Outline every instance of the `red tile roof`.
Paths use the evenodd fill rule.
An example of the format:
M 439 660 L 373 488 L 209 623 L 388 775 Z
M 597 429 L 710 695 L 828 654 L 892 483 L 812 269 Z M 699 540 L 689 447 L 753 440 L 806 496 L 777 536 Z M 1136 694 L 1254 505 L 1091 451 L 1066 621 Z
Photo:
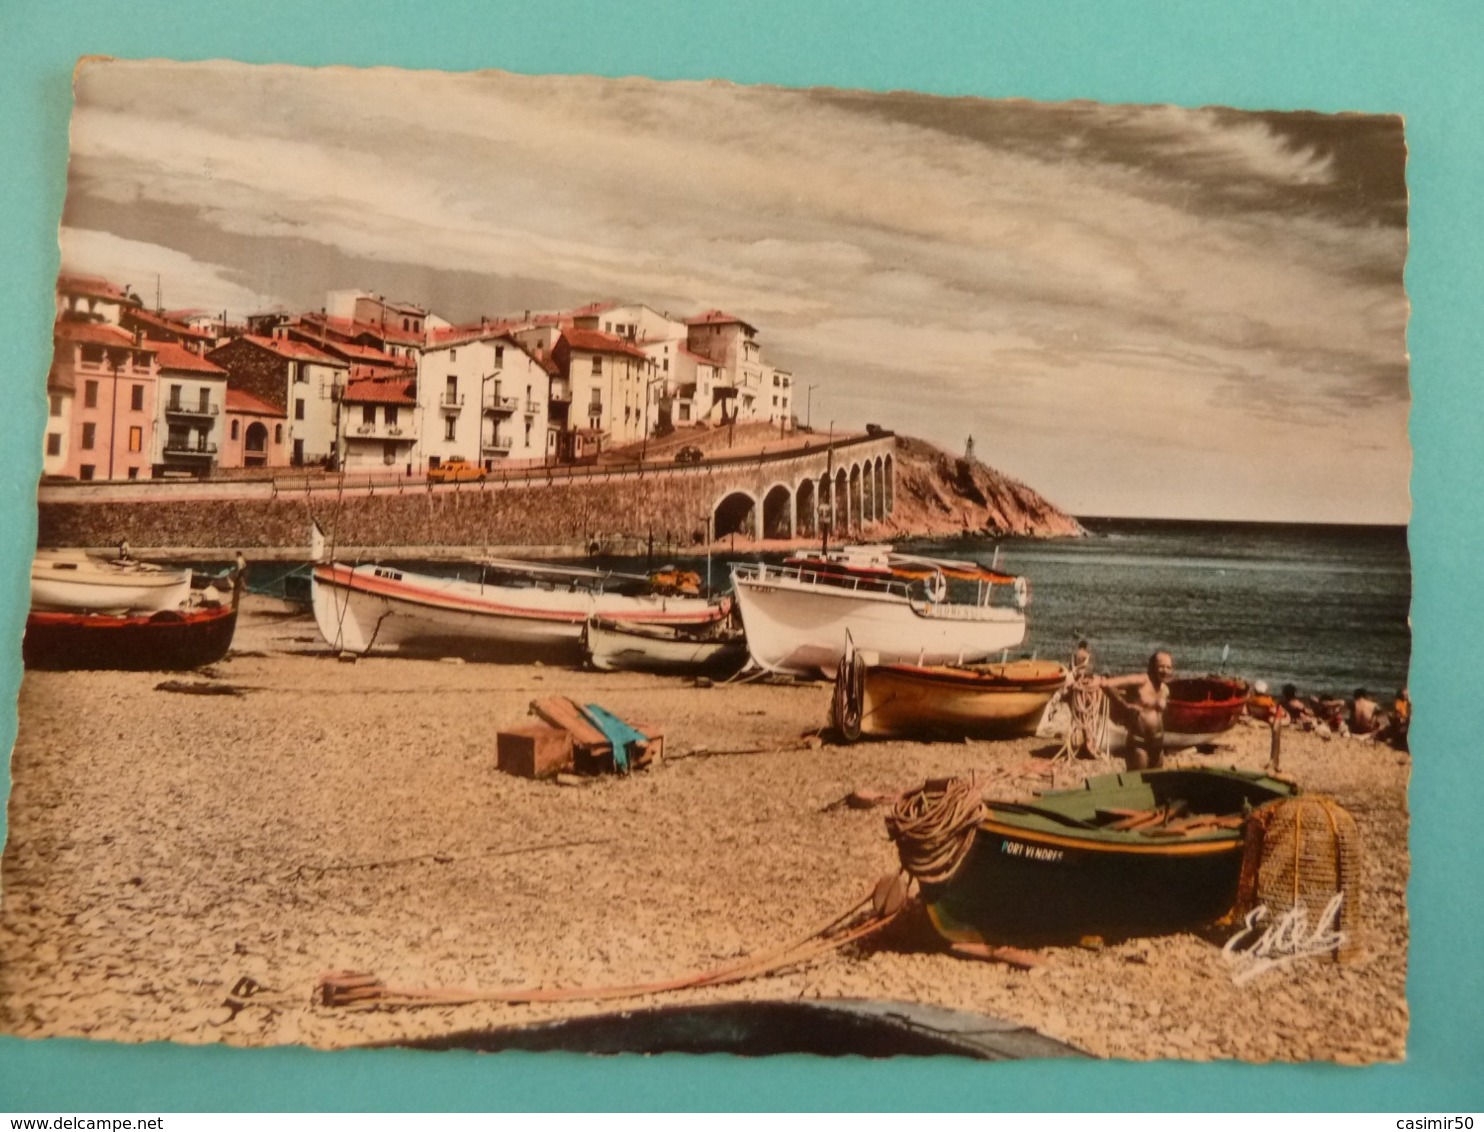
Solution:
M 230 387 L 226 391 L 226 411 L 255 415 L 287 417 L 287 412 L 242 390 Z
M 116 285 L 101 277 L 66 273 L 58 275 L 57 291 L 66 294 L 75 294 L 89 297 L 106 299 L 131 305 L 137 305 L 137 301 L 133 299 L 125 289 Z
M 714 366 L 721 366 L 723 364 L 705 355 L 695 352 L 683 346 L 678 348 L 678 353 L 686 356 L 698 362 Z
M 54 324 L 54 336 L 57 340 L 136 349 L 152 353 L 156 352 L 159 343 L 144 341 L 136 343 L 132 334 L 113 324 L 67 319 L 61 319 Z
M 757 329 L 746 321 L 719 310 L 711 310 L 693 318 L 685 320 L 688 326 L 713 324 L 718 325 L 734 324 L 741 325 L 755 331 Z
M 186 338 L 191 338 L 206 342 L 215 342 L 216 338 L 215 334 L 198 330 L 186 325 L 142 309 L 126 311 L 124 317 L 134 322 L 138 322 L 149 328 Z
M 634 344 L 626 339 L 600 331 L 566 327 L 562 333 L 571 348 L 600 353 L 617 353 L 648 360 L 648 355 Z
M 319 348 L 350 360 L 370 365 L 379 365 L 404 369 L 415 368 L 415 360 L 404 357 L 388 354 L 378 348 L 351 342 L 323 343 Z
M 240 339 L 291 360 L 303 361 L 340 368 L 346 368 L 348 363 L 305 343 L 293 339 L 252 335 L 245 335 Z
M 190 351 L 178 343 L 168 342 L 159 342 L 152 344 L 157 356 L 158 366 L 161 371 L 185 371 L 207 376 L 217 376 L 224 377 L 228 374 L 225 369 Z
M 404 406 L 416 406 L 415 381 L 407 378 L 353 380 L 346 387 L 342 400 L 348 403 L 371 403 Z

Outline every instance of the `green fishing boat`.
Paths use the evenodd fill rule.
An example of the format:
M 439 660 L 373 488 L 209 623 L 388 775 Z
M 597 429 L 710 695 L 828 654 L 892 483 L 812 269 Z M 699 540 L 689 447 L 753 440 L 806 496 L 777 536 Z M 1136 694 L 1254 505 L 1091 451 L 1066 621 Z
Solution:
M 1187 929 L 1216 921 L 1232 909 L 1237 893 L 1247 816 L 1264 804 L 1297 795 L 1296 785 L 1267 775 L 1233 769 L 1191 768 L 1128 772 L 1092 777 L 1075 789 L 1046 792 L 1024 802 L 983 800 L 963 793 L 964 784 L 931 784 L 899 805 L 887 823 L 906 869 L 917 877 L 924 904 L 938 933 L 954 943 L 1044 943 L 1090 936 L 1117 938 Z

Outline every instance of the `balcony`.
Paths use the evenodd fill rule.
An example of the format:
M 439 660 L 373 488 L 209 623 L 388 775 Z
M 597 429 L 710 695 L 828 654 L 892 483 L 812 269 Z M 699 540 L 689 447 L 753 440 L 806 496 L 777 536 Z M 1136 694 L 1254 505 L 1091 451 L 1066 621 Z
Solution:
M 174 456 L 200 458 L 208 458 L 214 456 L 217 452 L 217 444 L 213 442 L 192 442 L 173 439 L 167 439 L 164 448 L 165 456 Z
M 549 394 L 549 400 L 556 403 L 569 404 L 571 401 L 571 392 L 569 388 L 553 384 Z
M 219 414 L 219 406 L 215 404 L 191 404 L 175 399 L 170 399 L 166 405 L 166 412 L 173 415 L 197 417 L 213 417 Z
M 527 401 L 525 404 L 525 413 L 528 415 L 533 415 L 538 413 L 540 409 L 539 403 L 535 401 Z
M 452 415 L 460 412 L 464 404 L 464 395 L 445 393 L 440 397 L 439 408 L 443 411 Z
M 495 413 L 513 413 L 519 408 L 519 398 L 494 395 L 487 400 L 484 407 L 486 412 Z
M 357 425 L 347 433 L 347 439 L 367 438 L 372 439 L 397 438 L 404 435 L 404 429 L 399 425 L 382 422 L 368 422 Z
M 484 452 L 499 453 L 507 453 L 511 450 L 513 443 L 511 439 L 507 437 L 496 436 L 486 440 L 483 445 Z

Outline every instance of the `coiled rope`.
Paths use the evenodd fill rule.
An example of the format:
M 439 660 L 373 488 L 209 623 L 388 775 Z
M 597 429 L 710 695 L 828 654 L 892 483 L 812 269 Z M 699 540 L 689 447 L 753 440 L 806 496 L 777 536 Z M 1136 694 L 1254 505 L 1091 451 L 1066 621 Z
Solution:
M 903 868 L 921 885 L 941 885 L 951 880 L 967 856 L 974 840 L 975 830 L 986 812 L 982 797 L 975 779 L 952 778 L 924 783 L 923 787 L 902 796 L 886 819 L 887 833 L 896 845 Z

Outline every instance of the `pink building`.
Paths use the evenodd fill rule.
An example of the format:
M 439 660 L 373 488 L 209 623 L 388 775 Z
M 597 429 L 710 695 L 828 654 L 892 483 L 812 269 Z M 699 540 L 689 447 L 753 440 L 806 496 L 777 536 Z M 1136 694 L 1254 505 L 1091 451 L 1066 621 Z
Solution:
M 225 431 L 218 455 L 219 466 L 223 468 L 264 467 L 285 467 L 290 465 L 289 450 L 286 439 L 286 412 L 242 390 L 229 388 L 225 392 Z
M 157 400 L 157 371 L 154 347 L 110 323 L 63 319 L 54 326 L 54 360 L 47 380 L 50 409 L 45 444 L 44 473 L 86 480 L 150 478 Z

